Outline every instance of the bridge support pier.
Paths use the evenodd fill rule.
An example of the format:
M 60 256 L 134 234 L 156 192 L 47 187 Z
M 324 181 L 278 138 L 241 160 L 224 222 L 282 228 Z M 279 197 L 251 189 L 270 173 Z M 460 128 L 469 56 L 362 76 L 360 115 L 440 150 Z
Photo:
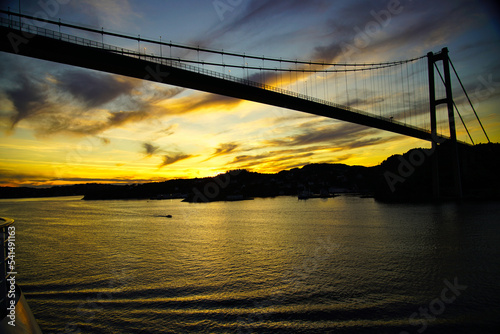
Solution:
M 427 54 L 428 58 L 428 64 L 429 86 L 430 108 L 430 117 L 432 145 L 432 154 L 431 158 L 432 168 L 432 180 L 433 196 L 434 200 L 438 200 L 440 197 L 439 165 L 438 155 L 437 126 L 436 107 L 437 105 L 435 95 L 434 65 L 434 55 L 431 51 Z
M 454 187 L 454 196 L 459 199 L 463 197 L 460 167 L 460 162 L 458 152 L 458 148 L 454 115 L 454 106 L 452 94 L 451 80 L 449 63 L 448 48 L 443 48 L 441 52 L 436 54 L 430 52 L 427 54 L 428 58 L 429 91 L 430 101 L 430 113 L 432 144 L 433 155 L 432 160 L 433 193 L 434 199 L 440 199 L 441 196 L 440 191 L 438 144 L 440 144 L 437 133 L 437 124 L 436 109 L 437 105 L 444 104 L 444 102 L 447 106 L 450 132 L 452 164 Z M 444 78 L 444 82 L 446 93 L 446 97 L 442 99 L 436 100 L 434 72 L 434 68 L 437 61 L 443 61 Z

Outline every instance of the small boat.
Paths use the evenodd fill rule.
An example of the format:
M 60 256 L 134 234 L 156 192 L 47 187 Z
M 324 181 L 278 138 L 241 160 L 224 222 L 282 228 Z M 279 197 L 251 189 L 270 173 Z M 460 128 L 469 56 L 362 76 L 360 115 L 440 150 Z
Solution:
M 301 192 L 298 195 L 298 199 L 301 200 L 309 199 L 309 198 L 313 197 L 313 194 L 309 191 L 305 190 Z
M 304 200 L 312 198 L 331 198 L 336 197 L 336 195 L 322 190 L 320 194 L 315 194 L 310 191 L 304 190 L 298 194 L 298 199 L 300 200 Z

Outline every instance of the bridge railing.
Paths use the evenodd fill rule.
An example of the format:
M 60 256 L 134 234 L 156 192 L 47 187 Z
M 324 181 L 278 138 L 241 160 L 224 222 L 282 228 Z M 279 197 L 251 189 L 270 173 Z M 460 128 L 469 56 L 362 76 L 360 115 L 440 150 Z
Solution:
M 178 58 L 161 57 L 153 54 L 150 55 L 129 49 L 116 46 L 77 36 L 64 33 L 49 29 L 27 24 L 23 24 L 16 20 L 0 17 L 0 25 L 22 31 L 28 34 L 38 35 L 71 43 L 88 47 L 100 49 L 143 60 L 163 65 L 181 69 L 246 85 L 309 101 L 363 115 L 389 122 L 424 132 L 430 133 L 430 131 L 395 120 L 390 118 L 377 115 L 354 108 L 292 91 L 250 80 L 233 76 L 215 71 L 206 69 L 203 67 L 186 64 L 182 59 Z
M 344 105 L 339 104 L 326 100 L 317 98 L 303 94 L 254 81 L 233 76 L 215 71 L 206 69 L 202 67 L 190 65 L 183 62 L 179 59 L 142 54 L 131 50 L 123 51 L 123 48 L 120 52 L 127 55 L 141 59 L 147 60 L 156 63 L 206 75 L 254 87 L 301 99 L 341 109 L 379 119 L 404 126 L 413 129 L 430 133 L 430 131 L 405 123 L 392 119 L 367 112 Z

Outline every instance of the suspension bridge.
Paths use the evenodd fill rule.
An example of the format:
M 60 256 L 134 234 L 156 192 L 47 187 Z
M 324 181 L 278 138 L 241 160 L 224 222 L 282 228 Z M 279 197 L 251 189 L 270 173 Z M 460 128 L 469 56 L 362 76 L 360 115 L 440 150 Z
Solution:
M 379 129 L 432 142 L 433 147 L 447 140 L 463 144 L 475 144 L 470 132 L 454 100 L 451 82 L 451 72 L 455 73 L 467 101 L 488 142 L 489 138 L 448 55 L 448 49 L 406 60 L 366 63 L 330 63 L 326 61 L 307 61 L 254 55 L 180 44 L 165 40 L 126 35 L 97 29 L 0 10 L 0 51 L 127 76 L 256 102 L 344 121 Z M 455 120 L 455 115 L 459 116 L 461 123 L 460 133 L 464 138 L 457 139 Z M 458 161 L 455 179 L 459 182 Z

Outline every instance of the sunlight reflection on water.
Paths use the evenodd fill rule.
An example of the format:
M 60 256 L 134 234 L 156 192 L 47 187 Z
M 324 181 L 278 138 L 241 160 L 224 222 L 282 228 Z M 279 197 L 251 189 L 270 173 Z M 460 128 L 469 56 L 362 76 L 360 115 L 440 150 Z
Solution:
M 440 296 L 444 279 L 452 280 L 456 277 L 469 287 L 462 295 L 431 323 L 428 332 L 464 332 L 483 323 L 483 333 L 498 324 L 500 293 L 496 279 L 500 276 L 500 226 L 496 223 L 499 211 L 496 203 L 424 205 L 385 204 L 369 199 L 343 196 L 324 200 L 318 199 L 302 201 L 289 197 L 248 201 L 199 204 L 182 203 L 178 200 L 150 201 L 81 201 L 79 197 L 26 200 L 0 200 L 0 215 L 15 218 L 18 237 L 19 281 L 44 332 L 73 332 L 94 333 L 215 332 L 242 333 L 337 332 L 344 333 L 417 331 L 420 327 L 409 323 L 409 316 Z

